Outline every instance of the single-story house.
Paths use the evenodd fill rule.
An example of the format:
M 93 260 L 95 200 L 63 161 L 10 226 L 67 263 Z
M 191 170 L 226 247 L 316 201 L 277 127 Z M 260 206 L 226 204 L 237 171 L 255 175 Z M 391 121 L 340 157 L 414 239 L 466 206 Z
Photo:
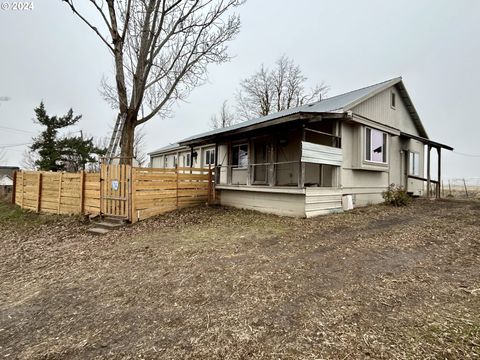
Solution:
M 222 205 L 244 208 L 282 215 L 309 217 L 383 201 L 382 192 L 392 183 L 403 186 L 411 195 L 425 195 L 425 182 L 429 193 L 432 186 L 441 180 L 441 149 L 454 150 L 449 146 L 430 140 L 400 76 L 399 77 L 309 104 L 297 107 L 186 138 L 174 144 L 150 153 L 152 167 L 214 167 L 216 188 Z M 438 151 L 438 169 L 437 180 L 432 180 L 430 172 L 430 154 L 432 147 Z M 425 161 L 425 146 L 428 150 Z M 439 186 L 435 190 L 439 196 Z
M 13 182 L 14 172 L 19 170 L 19 167 L 13 166 L 0 166 L 0 196 L 6 196 L 4 195 L 10 194 L 13 188 Z
M 9 187 L 13 186 L 13 179 L 8 175 L 1 175 L 0 178 L 0 186 L 3 187 Z

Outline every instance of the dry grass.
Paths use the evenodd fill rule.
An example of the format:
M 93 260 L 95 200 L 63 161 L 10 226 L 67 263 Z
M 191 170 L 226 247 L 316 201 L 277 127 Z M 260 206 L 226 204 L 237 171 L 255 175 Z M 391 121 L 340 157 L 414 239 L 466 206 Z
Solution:
M 66 358 L 261 359 L 355 359 L 359 358 L 410 359 L 479 359 L 480 353 L 480 202 L 420 200 L 405 208 L 374 206 L 346 213 L 311 219 L 291 219 L 226 208 L 197 208 L 178 211 L 113 232 L 105 237 L 91 237 L 79 219 L 19 214 L 0 217 L 1 230 L 0 355 L 16 358 L 62 359 Z M 16 210 L 1 205 L 0 214 Z

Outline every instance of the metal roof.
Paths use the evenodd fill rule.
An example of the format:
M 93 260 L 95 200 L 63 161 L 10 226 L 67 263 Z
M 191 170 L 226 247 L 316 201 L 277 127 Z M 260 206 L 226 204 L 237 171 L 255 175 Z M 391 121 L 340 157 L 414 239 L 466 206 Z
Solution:
M 428 136 L 422 124 L 418 114 L 403 84 L 401 76 L 389 80 L 328 98 L 312 103 L 293 108 L 288 109 L 261 117 L 242 122 L 228 127 L 212 130 L 183 139 L 178 142 L 177 147 L 190 143 L 214 136 L 227 133 L 254 125 L 265 123 L 274 120 L 297 114 L 306 113 L 343 113 L 351 109 L 357 105 L 376 95 L 392 86 L 396 86 L 418 130 L 421 137 L 428 139 Z M 173 144 L 157 150 L 149 154 L 161 152 L 174 149 Z

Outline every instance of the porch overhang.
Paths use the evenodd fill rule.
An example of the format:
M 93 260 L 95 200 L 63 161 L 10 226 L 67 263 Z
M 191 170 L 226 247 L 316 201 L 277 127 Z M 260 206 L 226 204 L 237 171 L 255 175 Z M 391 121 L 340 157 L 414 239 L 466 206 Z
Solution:
M 296 113 L 269 119 L 259 123 L 248 125 L 249 121 L 247 121 L 245 126 L 237 126 L 243 124 L 241 123 L 225 129 L 218 129 L 215 131 L 209 132 L 202 136 L 194 137 L 185 139 L 179 142 L 179 145 L 184 146 L 191 146 L 209 143 L 213 143 L 219 140 L 240 134 L 252 132 L 256 130 L 264 129 L 270 127 L 283 124 L 305 121 L 317 121 L 323 119 L 323 118 L 328 119 L 334 118 L 339 119 L 347 118 L 348 114 L 343 112 L 319 113 L 311 112 L 300 112 Z
M 442 148 L 453 152 L 454 148 L 444 144 L 430 140 L 430 139 L 415 135 L 409 134 L 404 132 L 400 132 L 401 137 L 413 139 L 421 142 L 431 147 L 438 148 Z

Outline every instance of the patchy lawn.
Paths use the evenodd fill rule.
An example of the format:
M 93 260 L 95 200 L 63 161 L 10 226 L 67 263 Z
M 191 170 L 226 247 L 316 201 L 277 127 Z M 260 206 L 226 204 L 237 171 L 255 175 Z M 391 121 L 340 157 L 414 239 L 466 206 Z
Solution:
M 52 359 L 116 358 L 209 359 L 356 359 L 360 358 L 409 359 L 480 359 L 480 202 L 418 200 L 406 208 L 392 208 L 381 205 L 313 219 L 291 219 L 220 207 L 187 209 L 175 212 L 97 237 L 85 233 L 87 226 L 75 217 L 40 216 L 25 213 L 0 203 L 0 257 L 0 357 Z

